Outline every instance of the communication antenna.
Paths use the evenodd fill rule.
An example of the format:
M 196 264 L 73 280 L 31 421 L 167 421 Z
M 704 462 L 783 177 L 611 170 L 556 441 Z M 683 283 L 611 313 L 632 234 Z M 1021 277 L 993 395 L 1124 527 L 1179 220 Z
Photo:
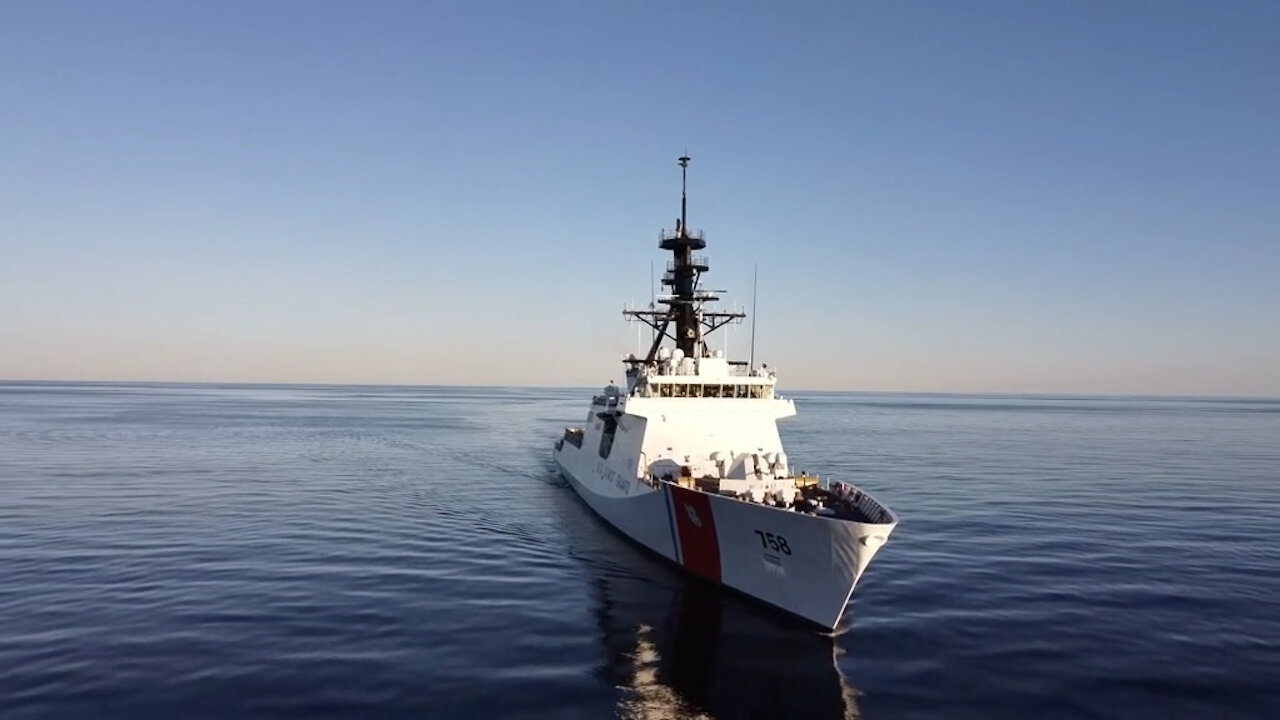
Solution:
M 736 324 L 725 329 L 723 335 L 724 345 L 723 352 L 725 358 L 730 358 L 729 347 L 729 339 L 736 329 Z M 734 310 L 736 310 L 736 301 L 734 305 Z
M 678 159 L 678 163 L 682 169 L 682 187 L 681 210 L 681 226 L 680 230 L 682 233 L 687 232 L 687 167 L 691 159 L 688 155 L 686 150 L 686 154 Z
M 651 297 L 649 305 L 649 310 L 653 311 L 656 307 L 656 284 L 654 276 L 654 264 L 652 260 L 650 262 L 650 281 Z M 653 328 L 653 340 L 657 340 L 657 329 L 655 325 Z
M 637 325 L 637 345 L 636 356 L 643 352 L 642 328 Z M 634 307 L 634 300 L 633 298 L 629 307 Z
M 758 263 L 753 268 L 753 288 L 752 319 L 750 351 L 750 368 L 754 371 L 754 356 L 756 323 L 756 317 L 758 282 Z

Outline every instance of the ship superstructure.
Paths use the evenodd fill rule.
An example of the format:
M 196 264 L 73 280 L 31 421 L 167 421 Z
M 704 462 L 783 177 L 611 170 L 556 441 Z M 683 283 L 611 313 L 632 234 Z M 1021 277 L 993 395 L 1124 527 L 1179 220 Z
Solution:
M 687 157 L 681 157 L 682 184 L 681 215 L 674 230 L 660 232 L 659 247 L 673 254 L 661 281 L 667 290 L 647 309 L 625 309 L 624 316 L 652 327 L 654 338 L 645 356 L 626 356 L 626 386 L 610 385 L 593 398 L 583 427 L 570 427 L 555 445 L 555 458 L 563 475 L 591 508 L 627 536 L 696 575 L 727 586 L 823 627 L 835 627 L 861 574 L 897 524 L 896 515 L 858 487 L 794 473 L 779 436 L 777 420 L 796 415 L 793 400 L 776 395 L 776 373 L 748 361 L 733 361 L 708 345 L 706 336 L 730 323 L 741 322 L 744 312 L 712 310 L 718 294 L 702 289 L 702 275 L 710 270 L 706 257 L 693 254 L 707 247 L 704 235 L 687 227 Z

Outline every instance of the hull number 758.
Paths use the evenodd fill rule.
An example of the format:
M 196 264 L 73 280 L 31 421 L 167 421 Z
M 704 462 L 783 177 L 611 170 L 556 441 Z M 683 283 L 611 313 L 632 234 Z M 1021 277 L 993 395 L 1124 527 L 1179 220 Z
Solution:
M 787 542 L 786 538 L 779 534 L 769 533 L 758 530 L 752 531 L 760 538 L 763 548 L 768 549 L 788 555 L 793 554 Z

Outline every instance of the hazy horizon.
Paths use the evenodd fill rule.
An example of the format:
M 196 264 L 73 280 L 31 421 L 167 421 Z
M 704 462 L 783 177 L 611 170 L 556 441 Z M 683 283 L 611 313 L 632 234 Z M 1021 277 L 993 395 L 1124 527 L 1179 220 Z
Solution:
M 651 269 L 666 266 L 656 235 L 679 215 L 679 154 L 690 154 L 689 224 L 708 233 L 709 287 L 729 291 L 723 305 L 750 308 L 753 266 L 760 274 L 756 359 L 776 369 L 787 390 L 1240 397 L 1280 397 L 1280 43 L 1280 4 L 1035 4 L 1004 2 L 781 6 L 765 4 L 387 3 L 365 8 L 338 3 L 15 3 L 0 7 L 0 88 L 9 100 L 0 124 L 7 155 L 0 181 L 0 377 L 15 380 L 595 387 L 623 377 L 619 356 L 637 350 L 637 328 L 622 321 L 623 304 L 648 302 Z M 751 319 L 726 338 L 731 356 L 746 359 Z
M 29 379 L 0 378 L 0 384 L 53 385 L 105 385 L 294 388 L 426 388 L 517 390 L 552 390 L 597 391 L 600 386 L 576 385 L 525 385 L 429 383 L 388 384 L 384 383 L 336 383 L 225 381 L 90 380 Z M 837 390 L 814 388 L 786 388 L 779 385 L 778 393 L 783 396 L 811 394 L 854 395 L 979 397 L 1093 399 L 1167 400 L 1244 401 L 1280 402 L 1280 395 L 1211 395 L 1120 393 L 987 391 L 867 390 L 853 389 Z

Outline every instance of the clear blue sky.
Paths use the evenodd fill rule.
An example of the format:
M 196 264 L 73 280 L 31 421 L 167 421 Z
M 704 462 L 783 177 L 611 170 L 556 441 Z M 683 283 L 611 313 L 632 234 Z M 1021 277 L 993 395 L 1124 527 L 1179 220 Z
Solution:
M 690 223 L 708 232 L 712 285 L 749 304 L 752 264 L 760 263 L 758 358 L 778 367 L 786 388 L 1280 395 L 1280 4 L 1268 2 L 835 2 L 831 3 L 393 2 L 5 2 L 0 11 L 0 378 L 594 385 L 620 377 L 617 355 L 635 349 L 636 332 L 619 317 L 624 301 L 646 298 L 658 229 L 678 216 L 678 154 L 692 154 Z M 746 330 L 729 338 L 731 355 L 746 354 Z

